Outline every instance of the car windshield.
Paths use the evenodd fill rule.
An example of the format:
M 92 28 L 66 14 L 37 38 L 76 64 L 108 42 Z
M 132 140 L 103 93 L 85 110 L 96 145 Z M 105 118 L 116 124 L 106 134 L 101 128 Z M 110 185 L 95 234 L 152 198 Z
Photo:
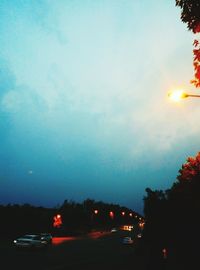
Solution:
M 40 239 L 40 236 L 36 235 L 25 235 L 22 237 L 20 238 L 31 239 L 36 239 L 36 240 Z
M 25 235 L 21 238 L 31 239 L 35 237 L 32 235 Z

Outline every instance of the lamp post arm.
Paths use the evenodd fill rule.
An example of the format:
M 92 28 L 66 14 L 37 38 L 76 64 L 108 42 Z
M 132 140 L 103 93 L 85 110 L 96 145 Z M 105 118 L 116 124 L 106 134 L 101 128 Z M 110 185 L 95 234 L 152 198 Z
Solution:
M 200 97 L 200 95 L 198 95 L 186 94 L 188 98 L 189 97 Z

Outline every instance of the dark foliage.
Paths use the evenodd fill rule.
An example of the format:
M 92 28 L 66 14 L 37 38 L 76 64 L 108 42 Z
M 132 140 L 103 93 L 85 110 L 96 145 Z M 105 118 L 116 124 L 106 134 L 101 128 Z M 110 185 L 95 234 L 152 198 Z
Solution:
M 200 31 L 200 1 L 198 0 L 176 0 L 176 6 L 179 6 L 182 10 L 181 15 L 181 19 L 184 23 L 188 23 L 187 24 L 188 29 L 196 33 Z
M 17 204 L 4 206 L 0 204 L 0 214 L 1 218 L 0 229 L 0 236 L 13 237 L 28 233 L 34 233 L 49 232 L 55 235 L 67 235 L 84 233 L 94 229 L 109 228 L 126 223 L 134 223 L 138 220 L 128 215 L 133 210 L 113 204 L 108 204 L 100 201 L 98 203 L 94 200 L 88 199 L 81 203 L 77 203 L 73 201 L 65 200 L 61 206 L 54 208 L 35 207 L 28 204 L 20 205 Z M 54 215 L 60 214 L 62 218 L 62 226 L 55 228 L 53 226 Z M 113 211 L 115 215 L 113 219 L 110 218 L 109 211 Z M 122 217 L 121 212 L 126 211 L 126 215 Z M 98 215 L 93 211 L 98 209 Z M 136 212 L 135 215 L 139 216 Z
M 179 6 L 181 9 L 181 20 L 185 23 L 187 23 L 187 28 L 195 33 L 195 34 L 200 32 L 200 0 L 176 0 L 176 6 Z M 199 41 L 195 39 L 193 45 L 194 46 L 193 53 L 194 78 L 194 79 L 190 81 L 195 87 L 200 87 L 200 46 Z
M 153 191 L 150 189 L 146 189 L 147 195 L 144 199 L 144 208 L 146 224 L 145 223 L 144 234 L 145 240 L 153 246 L 161 250 L 166 247 L 168 251 L 168 258 L 173 267 L 177 262 L 181 265 L 188 268 L 180 268 L 183 269 L 191 269 L 191 265 L 196 263 L 198 260 L 197 252 L 200 239 L 200 162 L 200 152 L 194 157 L 189 157 L 186 162 L 179 171 L 176 182 L 172 186 L 171 188 L 165 191 Z

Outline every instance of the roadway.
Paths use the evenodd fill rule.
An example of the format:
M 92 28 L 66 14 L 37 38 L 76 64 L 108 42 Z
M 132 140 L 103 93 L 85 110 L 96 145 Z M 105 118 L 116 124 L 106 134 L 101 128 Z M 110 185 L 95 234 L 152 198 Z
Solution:
M 96 232 L 80 237 L 54 237 L 52 245 L 44 250 L 36 250 L 34 251 L 17 249 L 13 247 L 11 241 L 4 245 L 0 244 L 0 253 L 1 259 L 0 263 L 2 270 L 11 270 L 15 269 L 26 270 L 77 270 L 81 269 L 88 270 L 113 270 L 117 269 L 124 270 L 129 269 L 144 270 L 145 268 L 143 258 L 134 251 L 137 245 L 137 241 L 131 245 L 125 245 L 121 243 L 124 236 L 133 236 L 131 232 L 120 231 L 115 233 L 105 232 Z

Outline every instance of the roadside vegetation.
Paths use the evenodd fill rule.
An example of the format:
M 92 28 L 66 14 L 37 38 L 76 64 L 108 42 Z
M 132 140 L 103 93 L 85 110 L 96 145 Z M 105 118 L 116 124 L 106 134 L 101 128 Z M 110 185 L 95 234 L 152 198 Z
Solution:
M 200 152 L 194 157 L 189 157 L 184 165 L 182 165 L 176 180 L 170 189 L 164 190 L 152 190 L 149 188 L 145 189 L 147 194 L 144 198 L 144 207 L 145 221 L 146 221 L 143 233 L 143 240 L 153 253 L 152 258 L 154 265 L 159 262 L 159 258 L 164 256 L 163 251 L 165 250 L 168 263 L 172 269 L 196 269 L 191 267 L 197 265 L 199 255 L 198 255 L 200 236 L 200 156 Z
M 62 205 L 52 208 L 37 207 L 27 204 L 20 205 L 16 204 L 0 205 L 0 214 L 1 218 L 0 229 L 0 237 L 14 237 L 28 233 L 35 233 L 48 232 L 55 236 L 68 235 L 75 235 L 89 232 L 96 229 L 100 230 L 107 229 L 124 224 L 136 224 L 140 216 L 138 213 L 134 212 L 130 209 L 114 204 L 110 204 L 90 199 L 87 199 L 81 203 L 65 200 Z M 55 222 L 58 216 L 59 218 L 59 222 Z

